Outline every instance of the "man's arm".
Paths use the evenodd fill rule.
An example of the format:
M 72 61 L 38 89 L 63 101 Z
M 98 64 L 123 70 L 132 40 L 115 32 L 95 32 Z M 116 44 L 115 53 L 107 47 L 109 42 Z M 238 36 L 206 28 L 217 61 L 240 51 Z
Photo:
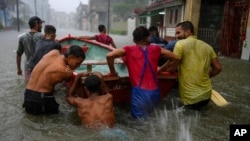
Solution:
M 96 37 L 94 36 L 79 36 L 75 38 L 79 39 L 83 39 L 92 40 L 96 40 Z
M 115 48 L 117 48 L 113 40 L 111 43 L 111 45 Z
M 88 73 L 86 72 L 81 73 L 77 74 L 77 75 L 74 80 L 72 84 L 67 93 L 66 97 L 67 101 L 69 104 L 74 106 L 75 104 L 74 100 L 76 97 L 75 98 L 74 93 L 78 83 L 81 82 L 81 77 L 84 77 L 88 75 Z
M 24 49 L 22 48 L 24 48 L 22 44 L 22 41 L 20 40 L 22 40 L 20 36 L 19 38 L 18 47 L 16 53 L 16 59 L 17 71 L 17 75 L 22 75 L 21 62 L 21 58 L 24 51 Z
M 221 72 L 222 71 L 222 67 L 217 57 L 215 58 L 213 58 L 211 62 L 211 68 L 212 68 L 209 73 L 209 77 L 211 78 L 215 76 Z
M 17 75 L 22 75 L 21 62 L 21 55 L 20 57 L 17 53 L 16 57 L 17 71 Z
M 118 48 L 120 49 L 117 49 L 111 52 L 107 53 L 106 57 L 108 66 L 110 70 L 111 75 L 117 75 L 117 72 L 115 70 L 114 63 L 114 59 L 125 55 L 125 50 L 122 48 Z
M 167 59 L 168 59 L 168 61 L 158 69 L 158 73 L 165 70 L 171 72 L 172 72 L 176 71 L 180 62 L 180 60 L 177 55 L 176 55 L 170 51 L 165 49 L 161 48 L 161 52 L 162 56 L 163 57 Z
M 117 48 L 114 42 L 113 38 L 108 35 L 107 35 L 110 39 L 111 42 L 110 42 L 113 47 L 113 48 Z

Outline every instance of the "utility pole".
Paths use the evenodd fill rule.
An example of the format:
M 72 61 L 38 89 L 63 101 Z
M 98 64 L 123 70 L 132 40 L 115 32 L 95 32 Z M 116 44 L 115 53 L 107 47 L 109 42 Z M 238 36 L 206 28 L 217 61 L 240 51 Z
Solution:
M 107 17 L 108 21 L 108 26 L 107 24 L 108 33 L 109 35 L 110 30 L 109 32 L 110 28 L 110 0 L 108 0 L 108 19 Z
M 35 16 L 37 16 L 37 2 L 38 1 L 34 0 L 34 4 L 35 12 Z
M 17 16 L 17 27 L 18 33 L 20 31 L 20 27 L 19 14 L 19 0 L 16 0 L 16 4 Z

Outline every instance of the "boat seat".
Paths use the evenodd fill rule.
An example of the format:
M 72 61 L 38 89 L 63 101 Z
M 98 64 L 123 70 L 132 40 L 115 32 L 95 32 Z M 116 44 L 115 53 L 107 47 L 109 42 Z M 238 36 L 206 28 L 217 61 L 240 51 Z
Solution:
M 107 61 L 105 60 L 84 60 L 81 65 L 87 65 L 87 71 L 90 72 L 92 71 L 92 65 L 107 65 Z M 114 63 L 117 64 L 123 64 L 124 63 L 122 59 L 118 58 L 114 60 Z

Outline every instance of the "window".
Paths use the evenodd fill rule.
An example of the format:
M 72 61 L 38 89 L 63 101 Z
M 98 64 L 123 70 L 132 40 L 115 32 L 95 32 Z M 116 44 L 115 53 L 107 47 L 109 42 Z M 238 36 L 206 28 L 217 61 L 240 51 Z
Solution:
M 173 10 L 170 10 L 170 16 L 169 23 L 172 24 L 173 14 Z
M 146 18 L 144 17 L 142 18 L 140 18 L 140 25 L 145 26 L 146 26 Z
M 175 12 L 175 16 L 174 19 L 175 17 L 174 22 L 176 24 L 178 20 L 178 9 L 176 9 Z

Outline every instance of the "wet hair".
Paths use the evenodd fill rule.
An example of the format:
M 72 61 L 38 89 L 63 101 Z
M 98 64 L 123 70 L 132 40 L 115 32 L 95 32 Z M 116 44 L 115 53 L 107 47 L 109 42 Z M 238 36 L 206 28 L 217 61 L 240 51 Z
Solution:
M 80 46 L 76 45 L 71 45 L 73 46 L 70 46 L 64 54 L 64 55 L 66 58 L 70 55 L 72 55 L 78 58 L 82 58 L 84 61 L 85 57 L 85 54 L 83 50 Z
M 159 29 L 155 26 L 150 26 L 149 29 L 150 32 L 157 32 L 158 30 Z
M 56 32 L 56 28 L 52 25 L 45 25 L 44 30 L 45 34 L 55 34 Z
M 156 26 L 150 26 L 149 29 L 150 34 L 153 35 L 157 35 L 155 36 L 159 37 L 158 27 Z
M 36 24 L 36 22 L 29 22 L 29 25 L 30 29 L 34 28 Z
M 39 18 L 40 17 L 34 16 L 30 18 L 28 23 L 30 28 L 30 29 L 34 28 L 37 23 L 43 23 L 44 21 Z
M 133 39 L 135 43 L 139 42 L 143 42 L 147 40 L 147 39 L 150 35 L 150 34 L 149 30 L 145 27 L 144 26 L 140 26 L 136 28 L 133 32 Z
M 103 25 L 99 25 L 98 28 L 99 32 L 102 32 L 107 28 Z
M 194 27 L 192 23 L 193 22 L 187 21 L 182 22 L 178 23 L 176 27 L 181 26 L 184 31 L 190 30 L 191 33 L 194 34 Z
M 90 93 L 94 93 L 102 91 L 101 90 L 101 79 L 96 75 L 88 75 L 85 80 L 85 86 L 88 90 Z

